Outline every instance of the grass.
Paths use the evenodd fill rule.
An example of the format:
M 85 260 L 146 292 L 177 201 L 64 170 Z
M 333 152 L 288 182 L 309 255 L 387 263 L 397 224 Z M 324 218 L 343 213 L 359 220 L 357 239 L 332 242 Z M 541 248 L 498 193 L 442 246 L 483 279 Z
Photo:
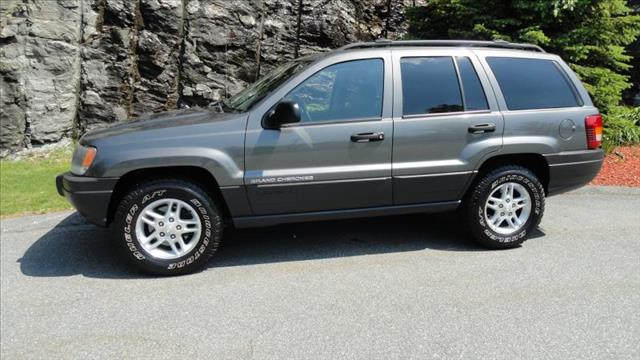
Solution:
M 68 170 L 70 166 L 71 148 L 56 149 L 47 155 L 36 155 L 19 160 L 0 160 L 0 217 L 14 215 L 36 213 L 36 214 L 72 208 L 63 197 L 58 195 L 55 184 L 55 177 L 59 174 Z

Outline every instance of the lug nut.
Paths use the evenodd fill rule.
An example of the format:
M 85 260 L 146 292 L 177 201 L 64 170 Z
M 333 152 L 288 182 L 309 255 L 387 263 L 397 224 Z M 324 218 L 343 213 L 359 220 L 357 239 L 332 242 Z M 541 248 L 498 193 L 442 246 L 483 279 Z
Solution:
M 159 222 L 158 225 L 160 226 L 164 226 L 164 223 L 163 222 Z
M 501 216 L 504 216 L 506 214 L 503 212 L 502 211 Z
M 503 204 L 500 204 L 499 207 L 502 208 L 503 206 Z
M 177 236 L 172 234 L 170 237 L 172 238 L 170 239 L 175 239 L 176 237 Z
M 179 225 L 177 225 L 176 228 L 177 230 L 181 230 L 183 228 Z
M 163 236 L 164 238 L 165 234 L 164 232 L 160 232 L 159 234 L 162 238 Z
M 169 222 L 174 222 L 174 219 L 173 218 L 169 218 Z

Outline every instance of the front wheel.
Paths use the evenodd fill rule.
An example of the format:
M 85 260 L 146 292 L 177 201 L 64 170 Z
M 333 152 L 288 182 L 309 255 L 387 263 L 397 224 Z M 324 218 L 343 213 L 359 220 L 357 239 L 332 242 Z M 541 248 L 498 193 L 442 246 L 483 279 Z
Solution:
M 536 176 L 528 169 L 517 166 L 504 166 L 493 171 L 486 175 L 479 181 L 466 201 L 465 215 L 472 234 L 475 240 L 486 247 L 493 249 L 513 248 L 521 244 L 538 225 L 544 213 L 545 199 L 544 188 Z
M 221 215 L 211 197 L 197 184 L 177 179 L 153 180 L 142 184 L 125 195 L 116 211 L 113 227 L 115 237 L 126 258 L 133 266 L 147 273 L 166 275 L 176 275 L 194 272 L 204 267 L 209 259 L 215 252 L 221 240 L 223 223 Z

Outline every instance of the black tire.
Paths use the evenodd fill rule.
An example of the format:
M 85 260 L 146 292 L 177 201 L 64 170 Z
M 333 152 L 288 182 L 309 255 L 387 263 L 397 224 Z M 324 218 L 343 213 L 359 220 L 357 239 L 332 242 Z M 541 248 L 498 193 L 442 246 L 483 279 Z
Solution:
M 127 261 L 134 267 L 146 273 L 161 275 L 178 275 L 196 272 L 205 267 L 209 259 L 213 256 L 220 244 L 223 230 L 223 219 L 211 196 L 198 184 L 178 179 L 158 179 L 143 183 L 130 190 L 121 200 L 115 214 L 112 229 L 117 244 Z M 193 249 L 181 257 L 173 259 L 164 259 L 153 256 L 142 247 L 136 235 L 136 223 L 141 212 L 152 201 L 160 200 L 165 198 L 181 200 L 192 206 L 200 220 L 202 229 L 198 239 L 193 239 L 189 241 L 197 241 Z
M 508 165 L 498 168 L 485 175 L 478 181 L 465 201 L 463 212 L 472 236 L 475 241 L 484 246 L 491 249 L 504 249 L 517 247 L 526 240 L 530 234 L 539 224 L 543 216 L 545 204 L 545 195 L 543 186 L 533 172 L 521 166 Z M 507 182 L 513 182 L 522 185 L 529 194 L 532 206 L 530 214 L 523 226 L 514 233 L 506 235 L 501 234 L 491 229 L 485 220 L 485 202 L 495 188 Z

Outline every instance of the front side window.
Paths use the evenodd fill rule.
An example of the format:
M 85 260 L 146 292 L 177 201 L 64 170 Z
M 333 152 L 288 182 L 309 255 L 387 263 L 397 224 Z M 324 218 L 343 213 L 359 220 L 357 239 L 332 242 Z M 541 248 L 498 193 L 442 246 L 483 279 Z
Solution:
M 384 63 L 382 59 L 367 59 L 350 61 L 329 66 L 309 77 L 286 95 L 284 99 L 297 102 L 300 108 L 302 123 L 326 121 L 380 118 L 382 113 L 384 69 Z
M 224 101 L 223 105 L 237 111 L 246 111 L 276 89 L 290 78 L 303 71 L 307 66 L 311 64 L 312 59 L 307 60 L 299 60 L 286 63 L 276 68 L 268 74 L 256 82 L 252 84 L 237 94 Z
M 509 110 L 521 110 L 555 108 L 573 107 L 582 105 L 576 94 L 575 89 L 557 63 L 551 60 L 501 57 L 488 57 L 487 61 L 499 84 Z
M 403 115 L 409 115 L 438 113 L 459 112 L 464 110 L 461 91 L 454 63 L 452 57 L 409 57 L 401 59 L 402 92 L 403 98 Z

